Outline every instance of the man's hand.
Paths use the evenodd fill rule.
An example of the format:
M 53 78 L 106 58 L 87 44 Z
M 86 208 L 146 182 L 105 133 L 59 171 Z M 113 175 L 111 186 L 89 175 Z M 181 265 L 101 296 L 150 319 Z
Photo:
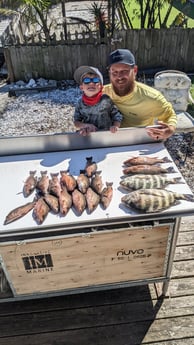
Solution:
M 170 137 L 175 131 L 175 127 L 171 125 L 169 125 L 161 121 L 158 121 L 158 128 L 157 126 L 155 127 L 146 128 L 146 130 L 149 136 L 156 140 L 164 140 Z

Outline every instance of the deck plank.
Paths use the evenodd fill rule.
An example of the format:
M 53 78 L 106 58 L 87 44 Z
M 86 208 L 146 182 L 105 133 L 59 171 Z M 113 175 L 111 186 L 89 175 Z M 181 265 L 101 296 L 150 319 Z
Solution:
M 64 296 L 10 302 L 0 301 L 0 345 L 75 345 L 79 344 L 90 345 L 160 345 L 194 345 L 194 253 L 193 249 L 194 239 L 194 216 L 182 218 L 177 244 L 167 296 L 163 299 L 157 299 L 154 284 L 131 287 Z
M 12 315 L 2 316 L 0 320 L 1 326 L 1 337 L 4 337 L 13 335 L 24 335 L 29 333 L 33 334 L 34 330 L 38 333 L 46 333 L 48 329 L 53 332 L 55 332 L 59 329 L 67 331 L 82 328 L 93 328 L 102 327 L 127 323 L 131 323 L 158 320 L 160 319 L 171 318 L 194 315 L 194 301 L 193 296 L 185 296 L 185 297 L 166 299 L 162 302 L 157 300 L 153 301 L 152 300 L 143 302 L 117 304 L 113 305 L 103 305 L 103 306 L 64 310 L 65 309 L 48 311 L 45 317 L 45 311 L 36 313 L 32 319 L 30 312 L 29 314 L 24 313 L 16 315 Z
M 55 332 L 39 333 L 38 336 L 32 335 L 29 340 L 29 335 L 15 337 L 15 343 L 13 342 L 13 338 L 7 337 L 3 339 L 4 343 L 0 338 L 0 345 L 22 345 L 53 345 L 55 344 L 60 345 L 64 344 L 73 345 L 81 344 L 108 345 L 120 345 L 131 344 L 135 345 L 152 343 L 157 339 L 159 344 L 161 341 L 174 340 L 188 338 L 194 338 L 194 330 L 193 326 L 194 316 L 184 316 L 186 317 L 160 319 L 160 320 L 145 321 L 138 323 L 125 323 L 114 325 L 108 325 L 92 328 L 77 329 L 64 331 L 64 330 L 57 331 Z

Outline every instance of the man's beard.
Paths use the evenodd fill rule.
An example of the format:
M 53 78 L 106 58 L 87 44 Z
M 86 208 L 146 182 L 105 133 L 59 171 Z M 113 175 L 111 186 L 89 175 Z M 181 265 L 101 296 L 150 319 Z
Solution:
M 116 86 L 112 84 L 112 86 L 114 90 L 115 93 L 119 96 L 124 96 L 132 92 L 133 92 L 135 86 L 135 82 L 133 80 L 130 84 L 122 85 L 121 85 L 120 89 L 119 86 L 116 85 Z

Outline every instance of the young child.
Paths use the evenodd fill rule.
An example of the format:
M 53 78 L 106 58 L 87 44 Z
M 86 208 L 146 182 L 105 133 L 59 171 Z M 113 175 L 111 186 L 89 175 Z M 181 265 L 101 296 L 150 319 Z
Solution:
M 79 86 L 83 93 L 81 99 L 79 99 L 77 104 L 75 108 L 74 117 L 74 125 L 78 128 L 81 135 L 85 136 L 91 132 L 94 132 L 98 130 L 109 130 L 114 134 L 120 126 L 122 119 L 122 115 L 114 104 L 109 96 L 105 94 L 102 94 L 103 83 L 103 79 L 102 75 L 98 69 L 90 66 L 81 66 L 75 70 L 74 77 L 75 81 L 79 84 Z

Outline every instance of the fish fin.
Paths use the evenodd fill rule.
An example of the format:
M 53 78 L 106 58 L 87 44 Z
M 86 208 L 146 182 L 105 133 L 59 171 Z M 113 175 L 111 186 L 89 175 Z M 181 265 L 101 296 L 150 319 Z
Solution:
M 23 194 L 23 191 L 21 191 L 16 194 L 16 195 Z

